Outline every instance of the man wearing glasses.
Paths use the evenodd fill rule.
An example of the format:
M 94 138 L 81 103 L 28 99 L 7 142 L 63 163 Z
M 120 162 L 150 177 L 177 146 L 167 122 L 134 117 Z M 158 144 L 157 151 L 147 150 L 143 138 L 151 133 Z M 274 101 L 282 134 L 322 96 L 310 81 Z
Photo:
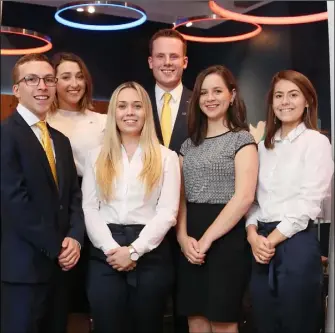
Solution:
M 62 333 L 66 332 L 67 311 L 66 272 L 72 269 L 78 261 L 84 232 L 84 219 L 81 204 L 81 191 L 77 182 L 77 176 L 69 141 L 64 135 L 47 125 L 45 121 L 46 115 L 55 97 L 57 80 L 52 66 L 47 57 L 39 54 L 30 54 L 19 59 L 13 70 L 13 92 L 19 102 L 16 111 L 1 124 L 1 217 L 2 221 L 1 252 L 1 333 L 27 333 L 47 332 Z

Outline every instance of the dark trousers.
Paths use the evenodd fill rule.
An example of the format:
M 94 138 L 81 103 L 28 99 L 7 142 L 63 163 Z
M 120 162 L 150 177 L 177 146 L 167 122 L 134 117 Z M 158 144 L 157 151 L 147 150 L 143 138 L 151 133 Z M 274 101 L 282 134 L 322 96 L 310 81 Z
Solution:
M 180 255 L 181 249 L 179 244 L 177 240 L 176 232 L 175 228 L 171 228 L 167 235 L 170 244 L 172 257 L 174 268 L 175 275 L 174 278 L 174 282 L 171 294 L 172 307 L 173 315 L 173 321 L 174 333 L 188 333 L 189 331 L 188 324 L 188 320 L 186 316 L 182 316 L 177 313 L 177 285 L 178 267 L 180 260 Z
M 94 328 L 94 333 L 122 333 L 127 332 L 156 333 L 163 332 L 163 321 L 167 298 L 171 291 L 174 275 L 169 242 L 164 240 L 157 248 L 145 254 L 138 260 L 136 268 L 129 272 L 119 272 L 113 269 L 106 261 L 106 257 L 101 250 L 91 247 L 88 281 L 88 296 Z M 115 240 L 122 246 L 128 246 L 135 240 L 143 227 L 138 225 L 126 226 L 108 224 Z
M 33 284 L 12 283 L 4 282 L 1 283 L 1 333 L 66 333 L 67 317 L 68 313 L 67 308 L 67 298 L 65 278 L 66 273 L 58 272 L 49 283 Z
M 317 231 L 312 222 L 306 230 L 297 233 L 291 238 L 286 240 L 277 246 L 275 255 L 269 265 L 259 264 L 254 260 L 253 265 L 250 289 L 252 300 L 252 308 L 256 326 L 258 333 L 318 333 L 320 328 L 322 289 L 322 271 L 320 247 L 317 237 Z M 259 223 L 258 232 L 265 236 L 271 233 L 278 223 Z

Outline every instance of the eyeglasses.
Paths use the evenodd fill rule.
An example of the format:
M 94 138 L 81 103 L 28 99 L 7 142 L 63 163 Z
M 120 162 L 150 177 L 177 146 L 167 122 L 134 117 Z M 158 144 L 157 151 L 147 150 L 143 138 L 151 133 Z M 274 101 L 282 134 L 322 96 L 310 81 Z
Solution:
M 55 87 L 58 80 L 58 78 L 52 76 L 48 76 L 43 78 L 38 77 L 37 75 L 28 75 L 17 81 L 16 85 L 17 84 L 18 84 L 24 81 L 25 81 L 26 85 L 29 86 L 38 86 L 40 82 L 41 79 L 43 80 L 45 85 L 49 87 Z

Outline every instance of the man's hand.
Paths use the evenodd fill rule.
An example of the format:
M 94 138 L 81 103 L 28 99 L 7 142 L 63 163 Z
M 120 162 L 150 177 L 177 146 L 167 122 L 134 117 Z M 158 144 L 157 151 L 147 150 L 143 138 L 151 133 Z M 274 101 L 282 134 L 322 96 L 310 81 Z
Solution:
M 110 265 L 115 269 L 119 271 L 129 271 L 135 268 L 136 266 L 136 262 L 131 260 L 130 257 L 130 252 L 128 247 L 126 246 L 122 246 L 124 247 L 120 247 L 111 250 L 106 253 L 107 258 L 106 260 L 108 263 Z
M 80 245 L 78 241 L 70 237 L 65 237 L 62 243 L 62 249 L 60 254 L 58 257 L 58 262 L 61 267 L 63 271 L 67 271 L 73 268 L 77 263 L 80 257 Z

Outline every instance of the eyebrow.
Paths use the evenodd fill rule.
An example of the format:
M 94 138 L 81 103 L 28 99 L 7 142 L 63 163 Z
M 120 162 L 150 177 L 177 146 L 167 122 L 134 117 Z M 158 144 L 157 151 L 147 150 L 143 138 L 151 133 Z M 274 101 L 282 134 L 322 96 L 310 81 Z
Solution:
M 72 72 L 62 72 L 64 73 L 60 73 L 60 75 L 68 74 L 72 74 Z M 74 74 L 82 73 L 82 71 L 79 71 Z
M 223 87 L 217 86 L 215 87 L 211 88 L 213 89 L 223 89 Z M 207 90 L 207 88 L 203 88 L 200 90 Z
M 296 89 L 291 89 L 293 90 L 288 91 L 289 93 L 293 92 L 297 92 L 300 93 L 300 91 Z M 281 91 L 275 91 L 275 93 L 284 93 Z
M 142 103 L 142 101 L 134 101 L 131 103 Z M 118 101 L 118 103 L 124 102 L 123 103 L 129 102 L 127 101 Z
M 27 74 L 23 77 L 30 76 L 35 76 L 39 77 L 39 75 L 34 73 L 29 73 Z M 55 77 L 53 76 L 55 75 L 50 73 L 43 76 L 44 77 L 49 77 L 47 76 Z

